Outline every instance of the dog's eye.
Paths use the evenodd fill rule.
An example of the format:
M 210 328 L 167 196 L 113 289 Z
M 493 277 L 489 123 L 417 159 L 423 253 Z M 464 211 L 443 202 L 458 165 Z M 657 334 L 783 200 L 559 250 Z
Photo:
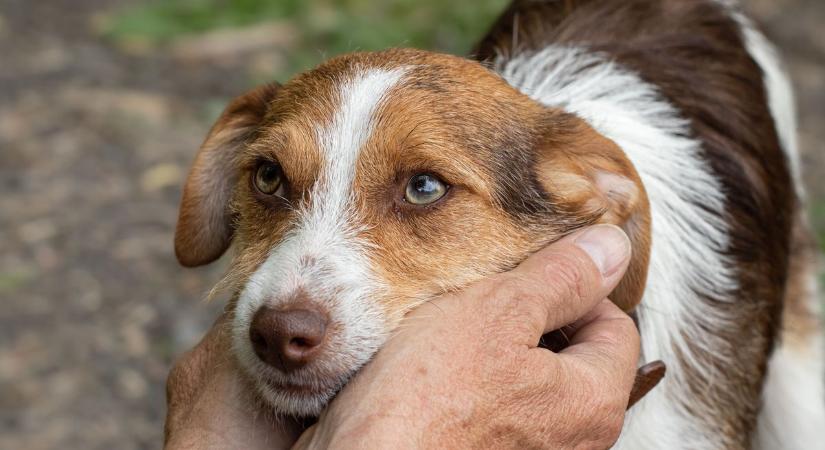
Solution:
M 254 183 L 257 190 L 263 194 L 270 195 L 281 194 L 283 190 L 283 173 L 279 164 L 268 162 L 260 165 L 256 170 L 254 177 Z
M 427 174 L 419 174 L 412 177 L 407 184 L 405 192 L 405 200 L 409 203 L 416 205 L 425 205 L 433 203 L 441 198 L 447 193 L 448 187 L 443 181 L 433 175 Z

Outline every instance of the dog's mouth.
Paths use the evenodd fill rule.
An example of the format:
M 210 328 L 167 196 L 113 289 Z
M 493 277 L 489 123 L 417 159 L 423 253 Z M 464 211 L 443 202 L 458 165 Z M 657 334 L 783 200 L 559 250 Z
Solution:
M 309 304 L 290 304 L 291 308 L 280 305 L 276 308 L 239 303 L 240 313 L 236 317 L 232 337 L 235 356 L 258 398 L 275 413 L 299 417 L 317 416 L 321 411 L 365 363 L 370 360 L 383 343 L 387 327 L 382 318 L 381 311 L 374 311 L 375 305 L 359 297 L 348 301 L 349 309 L 335 308 L 342 301 L 326 302 L 323 308 Z M 317 326 L 324 321 L 326 326 Z
M 278 381 L 268 377 L 258 380 L 271 389 L 296 396 L 307 397 L 317 397 L 334 396 L 342 387 L 344 383 L 318 383 L 306 384 L 287 381 L 286 382 Z
M 323 408 L 339 393 L 354 374 L 356 370 L 334 374 L 330 373 L 321 374 L 309 368 L 299 373 L 293 373 L 288 375 L 271 373 L 270 370 L 256 370 L 251 368 L 247 371 L 247 377 L 265 405 L 269 407 L 277 414 L 284 414 L 289 416 L 306 418 L 318 416 Z

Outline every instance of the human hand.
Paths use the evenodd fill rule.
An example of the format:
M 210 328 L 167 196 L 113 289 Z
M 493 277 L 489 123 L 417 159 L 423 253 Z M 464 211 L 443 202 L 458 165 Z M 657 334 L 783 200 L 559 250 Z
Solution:
M 513 271 L 490 278 L 459 293 L 446 295 L 413 311 L 396 334 L 366 367 L 351 381 L 295 446 L 301 448 L 336 446 L 379 448 L 390 446 L 491 447 L 516 446 L 605 448 L 611 444 L 620 431 L 638 354 L 638 335 L 631 320 L 604 298 L 620 279 L 629 258 L 629 243 L 616 228 L 596 227 L 613 249 L 593 259 L 600 263 L 601 271 L 583 249 L 599 249 L 599 240 L 579 232 L 537 253 Z M 179 360 L 168 381 L 167 448 L 286 448 L 296 439 L 301 427 L 289 421 L 275 422 L 253 401 L 229 352 L 229 340 L 222 318 L 196 348 Z M 568 324 L 569 347 L 558 354 L 535 347 L 542 333 Z M 655 379 L 637 391 L 639 397 L 655 385 Z
M 618 439 L 634 379 L 639 352 L 639 336 L 633 321 L 606 298 L 621 278 L 630 258 L 629 240 L 616 226 L 596 226 L 568 237 L 535 254 L 517 268 L 477 284 L 459 293 L 445 295 L 411 312 L 397 332 L 323 412 L 318 422 L 302 435 L 296 448 L 608 448 Z M 536 347 L 542 334 L 566 326 L 571 345 L 558 353 Z
M 165 426 L 165 449 L 217 449 L 240 448 L 248 449 L 289 448 L 297 438 L 302 429 L 295 421 L 274 418 L 258 403 L 235 361 L 230 351 L 229 313 L 224 312 L 199 344 L 178 359 L 167 380 L 167 416 Z

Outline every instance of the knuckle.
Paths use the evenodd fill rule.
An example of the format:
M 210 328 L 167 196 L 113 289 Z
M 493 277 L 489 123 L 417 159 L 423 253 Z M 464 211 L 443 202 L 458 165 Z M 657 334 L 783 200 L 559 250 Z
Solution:
M 487 352 L 487 356 L 486 360 L 482 362 L 482 367 L 486 375 L 490 391 L 496 391 L 500 392 L 501 386 L 515 385 L 525 376 L 524 367 L 524 363 L 527 353 L 511 347 L 503 348 L 500 345 L 498 349 Z M 493 396 L 496 392 L 487 392 Z
M 638 328 L 633 320 L 630 316 L 626 314 L 622 314 L 619 319 L 621 325 L 626 332 L 625 335 L 626 337 L 634 347 L 639 347 L 641 343 L 641 339 L 640 334 Z
M 624 415 L 625 413 L 624 408 L 617 410 L 612 410 L 612 413 L 605 417 L 600 436 L 606 448 L 612 446 L 618 439 L 622 431 L 624 422 Z
M 586 372 L 582 374 L 582 380 L 591 396 L 593 403 L 594 410 L 612 416 L 618 414 L 623 416 L 626 406 L 628 395 L 621 384 L 609 370 L 605 370 L 601 368 L 592 367 Z
M 499 278 L 492 292 L 492 300 L 505 312 L 514 312 L 526 308 L 532 311 L 536 308 L 541 308 L 543 304 L 541 293 L 541 289 L 537 289 L 534 282 L 526 278 L 509 274 Z
M 624 419 L 624 414 L 594 414 L 589 418 L 589 422 L 585 428 L 587 430 L 586 439 L 590 443 L 584 448 L 603 449 L 611 448 L 619 438 L 623 429 Z
M 598 432 L 593 436 L 595 441 L 593 446 L 594 448 L 605 449 L 612 447 L 618 439 L 621 434 L 623 426 L 623 417 L 619 417 L 619 418 L 606 421 L 600 428 Z
M 636 363 L 638 359 L 641 345 L 641 339 L 639 331 L 636 325 L 631 317 L 624 313 L 618 313 L 614 320 L 617 331 L 610 334 L 609 339 L 614 342 L 620 342 L 619 346 L 623 349 L 625 356 L 616 358 L 617 354 L 609 355 L 615 358 L 612 366 L 618 366 L 622 370 L 626 370 L 628 377 L 632 378 L 636 370 Z
M 627 397 L 622 390 L 612 386 L 608 387 L 601 386 L 596 392 L 594 410 L 599 412 L 592 417 L 596 420 L 594 431 L 594 436 L 608 447 L 614 443 L 618 438 L 622 430 L 627 402 Z
M 482 327 L 487 338 L 487 346 L 491 348 L 505 348 L 512 345 L 514 336 L 532 335 L 537 330 L 543 330 L 546 319 L 546 311 L 540 290 L 531 280 L 512 274 L 506 274 L 497 278 L 490 288 L 482 305 L 484 321 Z
M 619 437 L 623 427 L 627 398 L 619 387 L 615 383 L 611 382 L 611 378 L 600 370 L 586 369 L 579 372 L 579 385 L 576 398 L 582 401 L 581 413 L 576 416 L 577 437 L 581 440 L 577 448 L 600 449 L 606 449 L 612 447 Z
M 526 286 L 527 281 L 523 277 L 519 277 L 511 274 L 500 277 L 497 281 L 493 292 L 493 296 L 496 301 L 509 303 L 512 302 L 516 302 L 530 297 L 530 293 Z
M 585 270 L 582 269 L 580 261 L 573 255 L 562 253 L 555 253 L 547 266 L 545 277 L 547 284 L 551 286 L 557 295 L 564 299 L 581 300 L 587 297 L 589 279 Z
M 635 323 L 631 317 L 623 313 L 617 318 L 617 323 L 620 329 L 619 334 L 620 338 L 626 343 L 628 347 L 638 350 L 641 345 L 641 339 L 639 331 Z M 639 357 L 637 353 L 635 357 Z
M 603 411 L 610 412 L 623 411 L 626 405 L 627 397 L 620 386 L 614 381 L 608 381 L 608 379 L 613 380 L 614 377 L 605 376 L 601 376 L 598 381 L 594 382 L 596 388 L 600 399 L 600 409 Z

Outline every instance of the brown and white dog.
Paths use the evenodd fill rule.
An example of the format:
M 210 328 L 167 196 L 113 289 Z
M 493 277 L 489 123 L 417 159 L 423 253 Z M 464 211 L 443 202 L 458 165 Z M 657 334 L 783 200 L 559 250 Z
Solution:
M 192 267 L 216 260 L 233 241 L 237 249 L 227 281 L 232 288 L 234 352 L 262 398 L 279 414 L 314 416 L 382 344 L 408 310 L 437 295 L 515 266 L 534 251 L 587 224 L 612 223 L 623 227 L 633 242 L 634 255 L 628 274 L 611 297 L 623 309 L 634 312 L 641 330 L 644 360 L 664 359 L 670 376 L 630 412 L 617 449 L 811 448 L 825 439 L 825 404 L 820 327 L 817 315 L 815 252 L 802 211 L 792 92 L 772 47 L 732 1 L 715 0 L 515 1 L 477 47 L 474 60 L 416 50 L 399 49 L 339 56 L 286 83 L 265 85 L 233 101 L 214 126 L 198 154 L 184 190 L 175 244 L 180 263 Z

